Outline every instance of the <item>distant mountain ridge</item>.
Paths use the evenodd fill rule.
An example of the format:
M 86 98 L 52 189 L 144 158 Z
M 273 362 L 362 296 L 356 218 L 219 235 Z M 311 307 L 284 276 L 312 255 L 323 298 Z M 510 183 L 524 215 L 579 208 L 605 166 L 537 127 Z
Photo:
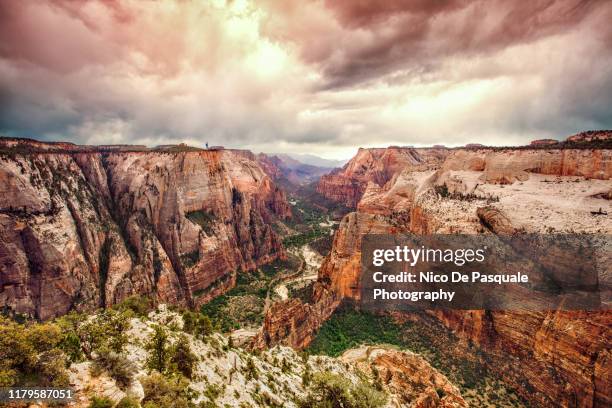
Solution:
M 296 161 L 300 163 L 317 167 L 330 168 L 342 167 L 349 160 L 338 160 L 326 159 L 315 155 L 309 154 L 291 154 L 279 153 L 277 154 L 268 154 L 277 156 L 284 161 L 288 162 L 292 161 Z
M 273 155 L 271 154 L 259 153 L 258 159 L 263 168 L 267 169 L 267 173 L 278 183 L 290 191 L 299 186 L 316 182 L 324 175 L 330 173 L 335 167 L 324 167 L 307 164 L 288 155 L 284 154 Z

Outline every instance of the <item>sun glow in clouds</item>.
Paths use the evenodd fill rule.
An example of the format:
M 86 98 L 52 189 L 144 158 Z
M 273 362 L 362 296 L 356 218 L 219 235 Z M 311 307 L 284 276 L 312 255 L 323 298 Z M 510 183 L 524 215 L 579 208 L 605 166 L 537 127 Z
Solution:
M 233 1 L 210 1 L 204 2 L 119 0 L 112 2 L 0 2 L 0 83 L 2 101 L 0 132 L 7 135 L 90 143 L 134 143 L 161 144 L 191 141 L 266 151 L 280 145 L 285 152 L 308 152 L 333 157 L 351 156 L 357 146 L 463 144 L 474 141 L 495 144 L 525 143 L 534 138 L 559 138 L 586 128 L 612 128 L 612 118 L 607 110 L 612 100 L 611 3 L 568 0 L 529 4 L 481 1 L 425 7 L 386 8 L 382 3 L 364 7 L 359 2 Z

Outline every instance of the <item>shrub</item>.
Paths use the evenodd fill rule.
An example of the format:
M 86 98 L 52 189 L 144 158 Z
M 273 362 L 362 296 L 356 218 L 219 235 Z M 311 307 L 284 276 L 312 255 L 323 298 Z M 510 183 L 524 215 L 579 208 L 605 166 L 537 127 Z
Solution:
M 69 385 L 69 380 L 68 373 L 66 369 L 67 356 L 59 349 L 53 349 L 42 353 L 41 353 L 36 364 L 35 369 L 36 374 L 38 374 L 41 386 L 46 386 L 60 387 Z
M 147 360 L 147 366 L 152 370 L 156 370 L 162 373 L 166 372 L 168 365 L 169 356 L 168 341 L 168 335 L 165 329 L 158 325 L 154 325 L 154 332 L 145 346 L 145 350 L 149 351 L 149 356 Z
M 386 404 L 387 398 L 386 394 L 380 390 L 377 389 L 364 381 L 361 381 L 350 390 L 353 407 L 358 408 L 369 408 L 380 407 Z
M 108 350 L 101 352 L 94 362 L 96 368 L 106 370 L 111 378 L 115 380 L 120 388 L 125 389 L 131 384 L 134 376 L 138 370 L 136 364 L 130 360 L 123 354 Z
M 312 386 L 307 396 L 303 399 L 298 401 L 298 406 L 302 408 L 334 407 L 353 408 L 375 408 L 383 406 L 386 402 L 386 394 L 376 390 L 365 381 L 360 381 L 357 385 L 353 385 L 349 380 L 337 374 L 326 372 L 314 374 L 312 380 Z
M 80 362 L 83 358 L 83 353 L 81 344 L 81 340 L 78 334 L 78 328 L 86 316 L 73 311 L 61 317 L 60 317 L 55 320 L 55 324 L 60 328 L 63 335 L 62 341 L 58 344 L 58 348 L 64 351 L 68 358 L 72 362 Z
M 74 331 L 70 331 L 65 333 L 64 337 L 58 346 L 66 355 L 70 362 L 77 362 L 83 359 L 83 355 L 80 338 Z
M 33 324 L 28 327 L 26 332 L 27 340 L 36 351 L 43 352 L 48 351 L 57 346 L 61 341 L 63 337 L 62 333 L 59 327 L 54 324 Z
M 32 323 L 20 324 L 0 316 L 0 385 L 5 386 L 20 385 L 25 378 L 34 379 L 46 386 L 62 386 L 68 384 L 68 376 L 66 370 L 66 355 L 57 347 L 62 338 L 62 333 L 58 326 L 52 323 Z
M 302 385 L 305 387 L 309 386 L 310 382 L 311 382 L 312 374 L 310 369 L 310 365 L 306 364 L 306 366 L 303 372 L 302 377 Z
M 183 329 L 184 331 L 200 338 L 210 335 L 213 331 L 213 327 L 211 321 L 208 316 L 202 314 L 189 311 L 185 311 L 183 315 L 183 319 L 184 323 Z
M 110 399 L 106 397 L 100 397 L 94 396 L 91 401 L 89 405 L 89 408 L 111 408 L 114 406 L 114 402 Z
M 222 389 L 218 385 L 214 384 L 209 384 L 205 390 L 204 391 L 204 396 L 208 398 L 209 401 L 214 403 L 219 396 L 221 395 Z
M 142 402 L 144 408 L 189 408 L 192 406 L 191 399 L 191 391 L 188 387 L 189 383 L 184 377 L 176 376 L 168 379 L 159 373 L 154 373 L 145 377 L 141 381 L 144 391 L 145 396 Z
M 22 372 L 27 372 L 32 370 L 36 363 L 37 357 L 37 352 L 28 340 L 27 334 L 25 326 L 16 323 L 6 318 L 0 317 L 0 371 L 2 371 L 2 380 L 5 385 L 12 385 L 17 383 L 17 375 Z M 15 377 L 11 378 L 10 373 L 15 373 Z
M 244 372 L 245 375 L 247 380 L 255 379 L 256 381 L 259 377 L 259 372 L 257 368 L 254 363 L 253 359 L 249 357 L 247 361 L 247 363 Z
M 136 295 L 127 298 L 123 301 L 113 307 L 115 309 L 119 311 L 131 311 L 135 315 L 139 317 L 145 316 L 153 309 L 154 305 L 153 301 L 149 298 L 144 296 Z
M 116 408 L 140 408 L 140 405 L 137 399 L 130 397 L 123 397 L 118 403 L 115 407 Z
M 81 345 L 86 355 L 91 358 L 94 352 L 98 353 L 101 350 L 112 350 L 120 354 L 127 343 L 127 334 L 125 333 L 129 327 L 129 316 L 125 311 L 121 312 L 111 309 L 106 309 L 93 318 L 85 322 L 79 327 L 78 332 L 81 341 Z

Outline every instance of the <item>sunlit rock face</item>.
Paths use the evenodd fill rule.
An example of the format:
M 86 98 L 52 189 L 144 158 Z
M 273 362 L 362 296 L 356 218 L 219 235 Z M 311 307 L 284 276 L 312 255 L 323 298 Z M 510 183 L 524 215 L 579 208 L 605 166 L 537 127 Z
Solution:
M 142 294 L 154 296 L 160 301 L 193 306 L 203 302 L 233 286 L 237 271 L 250 269 L 283 256 L 280 240 L 270 226 L 273 219 L 290 217 L 290 209 L 283 192 L 277 188 L 249 152 L 228 150 L 169 152 L 150 151 L 102 152 L 89 149 L 42 152 L 37 147 L 31 152 L 23 154 L 4 153 L 0 162 L 0 304 L 18 313 L 25 313 L 43 319 L 63 314 L 72 308 L 81 310 L 113 304 L 131 295 Z
M 561 232 L 612 233 L 612 219 L 597 212 L 612 214 L 612 204 L 609 199 L 612 158 L 611 149 L 478 149 L 453 150 L 436 169 L 414 169 L 409 164 L 389 175 L 386 182 L 369 180 L 358 195 L 357 211 L 344 217 L 335 236 L 331 252 L 322 265 L 312 305 L 292 304 L 288 311 L 297 311 L 295 315 L 274 319 L 267 317 L 262 336 L 268 344 L 281 343 L 302 347 L 312 339 L 312 334 L 343 300 L 358 300 L 361 238 L 368 233 L 475 233 Z M 538 406 L 602 407 L 612 405 L 611 361 L 612 315 L 608 312 L 510 312 L 472 311 L 437 311 L 428 313 L 440 323 L 454 331 L 465 344 L 475 344 L 484 351 L 490 368 L 499 374 L 524 397 Z M 370 154 L 361 150 L 343 171 Z M 330 176 L 327 180 L 340 180 L 340 172 Z M 337 198 L 347 200 L 348 195 Z
M 355 208 L 366 189 L 368 183 L 372 182 L 381 186 L 391 179 L 393 175 L 402 169 L 409 168 L 416 170 L 424 170 L 437 167 L 451 151 L 444 148 L 418 149 L 405 147 L 391 147 L 387 148 L 376 148 L 366 149 L 360 148 L 356 156 L 352 159 L 341 169 L 336 170 L 321 178 L 317 187 L 317 191 L 327 198 L 345 205 L 350 208 Z

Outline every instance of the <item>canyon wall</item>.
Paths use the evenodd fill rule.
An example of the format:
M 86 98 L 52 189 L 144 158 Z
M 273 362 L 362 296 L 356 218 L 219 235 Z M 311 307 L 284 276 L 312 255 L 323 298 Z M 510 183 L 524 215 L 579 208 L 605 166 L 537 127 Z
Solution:
M 317 187 L 318 192 L 329 199 L 341 203 L 350 208 L 355 208 L 366 188 L 368 183 L 372 182 L 381 186 L 391 179 L 393 175 L 402 169 L 407 168 L 418 170 L 425 170 L 438 167 L 451 150 L 443 148 L 424 148 L 390 147 L 388 148 L 360 148 L 355 156 L 341 169 L 334 170 L 329 174 L 321 177 Z
M 352 200 L 360 196 L 356 211 L 343 219 L 335 236 L 332 251 L 322 264 L 312 305 L 293 300 L 289 311 L 277 306 L 274 318 L 267 316 L 259 342 L 267 345 L 281 343 L 303 348 L 313 337 L 313 333 L 344 299 L 359 300 L 360 249 L 362 235 L 370 233 L 472 233 L 563 232 L 612 233 L 612 208 L 609 198 L 612 173 L 612 149 L 456 149 L 435 169 L 417 169 L 407 166 L 384 179 L 368 180 L 358 195 L 339 194 L 337 200 Z M 487 365 L 523 396 L 538 406 L 603 407 L 612 405 L 612 363 L 610 356 L 612 333 L 612 315 L 609 311 L 593 312 L 510 312 L 477 310 L 473 311 L 431 311 L 428 315 L 454 332 L 466 345 L 475 344 L 485 353 Z M 329 177 L 339 186 L 339 172 Z M 609 276 L 602 276 L 601 283 L 610 285 Z M 343 185 L 354 185 L 350 175 Z M 408 319 L 419 319 L 418 315 L 404 315 Z M 359 150 L 362 158 L 369 153 Z
M 283 192 L 276 187 L 250 152 L 232 150 L 165 152 L 150 151 L 101 152 L 73 145 L 43 144 L 44 148 L 19 142 L 18 150 L 4 142 L 0 163 L 0 305 L 9 310 L 45 319 L 63 314 L 72 309 L 85 310 L 114 304 L 134 294 L 150 295 L 162 302 L 196 306 L 233 286 L 237 271 L 252 269 L 284 255 L 280 239 L 270 226 L 273 219 L 290 217 L 290 209 Z

